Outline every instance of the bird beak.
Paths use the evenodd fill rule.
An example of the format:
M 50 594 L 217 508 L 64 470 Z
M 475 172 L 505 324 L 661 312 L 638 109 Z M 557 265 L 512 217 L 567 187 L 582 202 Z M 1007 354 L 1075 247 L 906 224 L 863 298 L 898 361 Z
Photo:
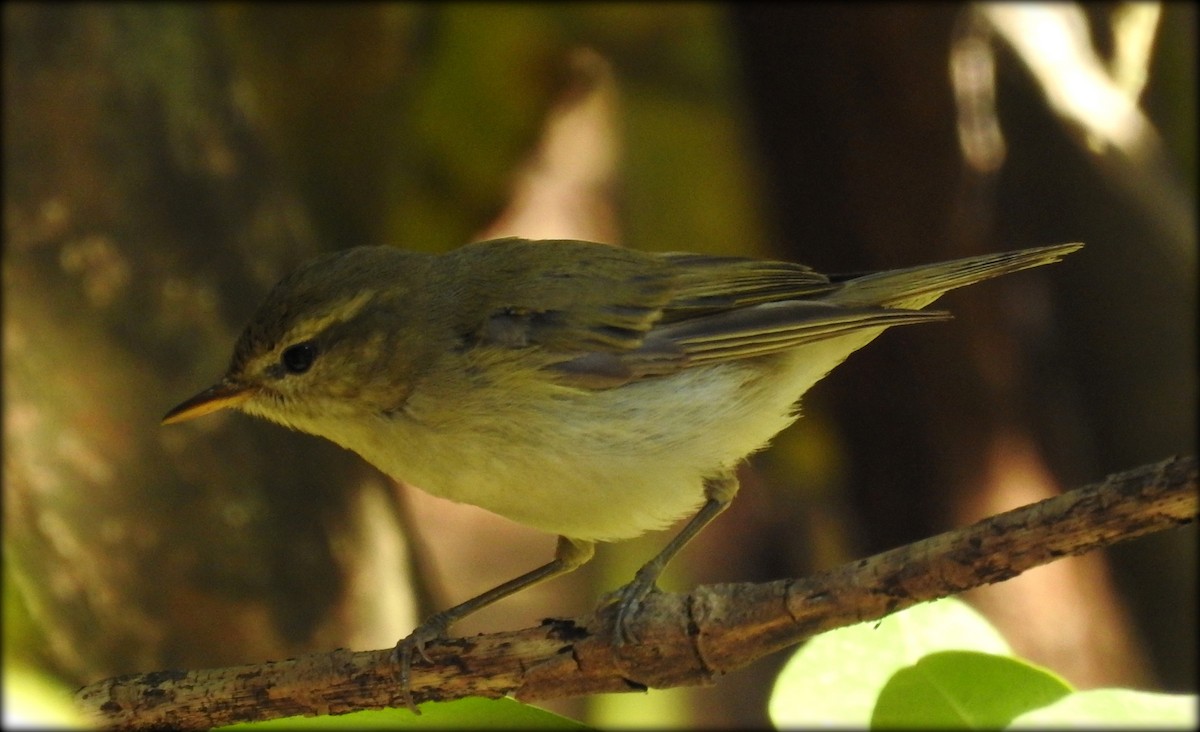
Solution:
M 217 384 L 184 401 L 169 411 L 162 419 L 162 425 L 172 424 L 202 416 L 225 408 L 236 407 L 251 397 L 257 391 L 252 387 L 223 380 Z

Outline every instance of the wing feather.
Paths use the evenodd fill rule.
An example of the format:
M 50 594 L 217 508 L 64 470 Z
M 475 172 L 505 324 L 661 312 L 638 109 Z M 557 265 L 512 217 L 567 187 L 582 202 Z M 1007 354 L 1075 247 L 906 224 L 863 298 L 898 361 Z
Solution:
M 576 241 L 538 242 L 514 239 L 485 243 L 468 261 L 490 284 L 474 288 L 488 297 L 475 312 L 489 313 L 482 323 L 468 324 L 472 346 L 531 350 L 545 367 L 565 383 L 598 390 L 705 364 L 764 356 L 861 330 L 949 318 L 947 313 L 896 309 L 867 305 L 832 305 L 821 298 L 844 287 L 807 267 L 791 263 L 683 253 L 654 254 Z M 547 246 L 559 248 L 548 257 Z

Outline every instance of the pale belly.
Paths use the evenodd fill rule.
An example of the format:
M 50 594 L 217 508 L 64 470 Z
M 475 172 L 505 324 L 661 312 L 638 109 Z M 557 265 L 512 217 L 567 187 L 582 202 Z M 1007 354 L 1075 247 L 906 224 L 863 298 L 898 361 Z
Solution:
M 629 538 L 666 526 L 695 511 L 704 500 L 703 480 L 730 470 L 794 420 L 798 396 L 847 355 L 876 334 L 864 333 L 855 338 L 813 344 L 780 357 L 772 369 L 742 361 L 695 368 L 601 392 L 561 390 L 515 401 L 510 394 L 473 394 L 454 403 L 448 396 L 413 405 L 413 416 L 399 415 L 342 443 L 393 477 L 441 497 L 482 507 L 519 523 L 551 533 L 585 540 L 608 541 Z

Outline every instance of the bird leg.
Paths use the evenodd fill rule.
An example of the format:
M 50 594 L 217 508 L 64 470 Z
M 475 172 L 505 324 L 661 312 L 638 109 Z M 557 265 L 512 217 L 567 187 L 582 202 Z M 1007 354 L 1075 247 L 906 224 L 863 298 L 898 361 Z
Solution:
M 658 590 L 656 582 L 670 560 L 705 527 L 729 506 L 739 486 L 736 476 L 731 471 L 717 477 L 706 479 L 704 485 L 706 502 L 685 526 L 658 554 L 639 569 L 630 583 L 610 594 L 609 601 L 615 601 L 618 607 L 613 642 L 618 646 L 636 641 L 629 627 L 643 600 L 647 595 Z
M 410 674 L 414 651 L 427 662 L 431 661 L 423 650 L 428 642 L 445 637 L 449 626 L 480 609 L 531 586 L 576 569 L 591 559 L 594 552 L 594 543 L 560 536 L 558 542 L 554 559 L 548 563 L 508 581 L 448 609 L 435 613 L 420 624 L 405 638 L 398 642 L 391 656 L 392 663 L 398 666 L 398 679 L 407 707 L 416 714 L 420 713 L 413 701 L 410 686 Z

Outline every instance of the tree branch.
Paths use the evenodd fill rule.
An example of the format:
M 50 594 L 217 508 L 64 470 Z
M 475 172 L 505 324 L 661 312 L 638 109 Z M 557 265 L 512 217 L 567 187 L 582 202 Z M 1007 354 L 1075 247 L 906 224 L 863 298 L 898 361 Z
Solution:
M 647 598 L 633 628 L 642 642 L 617 649 L 609 642 L 613 635 L 611 605 L 576 619 L 551 619 L 534 628 L 433 642 L 425 649 L 433 663 L 413 666 L 412 693 L 416 701 L 512 695 L 524 700 L 713 683 L 712 679 L 821 632 L 879 618 L 916 604 L 1011 578 L 1033 567 L 1197 520 L 1197 461 L 1187 456 L 1109 476 L 1105 481 L 983 520 L 974 524 L 804 578 L 757 584 L 726 584 L 699 587 L 689 594 L 656 593 Z M 76 691 L 75 700 L 97 723 L 122 727 L 176 726 L 194 728 L 299 715 L 337 714 L 404 704 L 390 661 L 391 649 L 361 652 L 341 649 L 284 661 L 200 671 L 166 671 L 120 677 L 92 684 Z

